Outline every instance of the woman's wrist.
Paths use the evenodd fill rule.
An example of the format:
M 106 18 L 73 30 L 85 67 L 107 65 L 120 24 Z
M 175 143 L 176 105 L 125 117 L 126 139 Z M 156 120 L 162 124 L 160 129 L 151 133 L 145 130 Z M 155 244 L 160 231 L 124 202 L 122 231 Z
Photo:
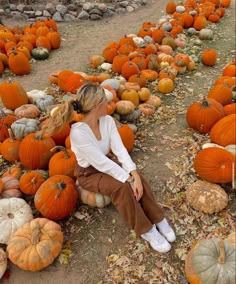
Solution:
M 129 178 L 127 180 L 128 183 L 132 184 L 134 181 L 134 177 L 133 176 L 129 176 Z

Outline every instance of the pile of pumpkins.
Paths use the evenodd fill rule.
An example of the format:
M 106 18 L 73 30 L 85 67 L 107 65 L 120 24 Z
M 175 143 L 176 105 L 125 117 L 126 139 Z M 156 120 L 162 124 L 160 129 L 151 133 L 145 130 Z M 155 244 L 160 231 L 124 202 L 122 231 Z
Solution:
M 236 62 L 233 62 L 224 67 L 224 68 L 221 76 L 216 79 L 212 87 L 202 101 L 193 103 L 188 107 L 186 115 L 186 120 L 189 126 L 200 133 L 205 134 L 210 134 L 210 143 L 203 144 L 203 149 L 199 151 L 194 160 L 194 167 L 197 174 L 202 178 L 207 181 L 215 183 L 227 183 L 232 181 L 235 176 L 236 170 L 235 163 L 236 165 L 236 101 L 235 83 L 236 71 Z
M 57 49 L 60 47 L 61 41 L 61 37 L 58 32 L 58 28 L 56 23 L 53 19 L 49 18 L 45 20 L 37 20 L 34 24 L 26 25 L 22 28 L 16 26 L 12 28 L 5 26 L 0 25 L 0 75 L 4 72 L 5 68 L 9 68 L 13 73 L 17 75 L 21 75 L 28 74 L 31 69 L 30 61 L 31 57 L 37 60 L 43 60 L 48 58 L 50 50 Z

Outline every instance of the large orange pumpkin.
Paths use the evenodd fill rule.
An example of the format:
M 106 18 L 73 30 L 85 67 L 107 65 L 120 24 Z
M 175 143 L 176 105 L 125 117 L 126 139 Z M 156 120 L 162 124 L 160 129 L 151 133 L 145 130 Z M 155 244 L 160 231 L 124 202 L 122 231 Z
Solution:
M 63 241 L 63 234 L 60 225 L 55 222 L 49 220 L 45 218 L 37 218 L 25 224 L 17 230 L 11 238 L 8 244 L 7 249 L 9 259 L 15 264 L 22 269 L 32 271 L 36 271 L 44 268 L 51 264 L 54 260 L 59 254 L 61 250 Z
M 69 215 L 74 208 L 76 204 L 78 197 L 78 191 L 73 179 L 68 176 L 62 175 L 55 175 L 50 177 L 40 186 L 35 195 L 34 200 L 35 206 L 40 213 L 45 217 L 54 220 L 60 220 L 64 218 Z
M 2 82 L 0 85 L 0 95 L 2 102 L 5 107 L 9 109 L 14 110 L 22 105 L 27 104 L 28 104 L 28 100 L 29 100 L 26 92 L 25 89 L 21 86 L 19 82 L 15 81 L 16 82 Z
M 201 102 L 196 102 L 190 105 L 187 110 L 186 117 L 187 122 L 190 127 L 198 131 L 203 134 L 204 134 L 208 133 L 214 124 L 219 120 L 224 117 L 224 110 L 222 105 L 213 99 L 205 99 Z
M 236 144 L 236 114 L 232 114 L 228 115 L 219 120 L 212 128 L 210 132 L 210 137 L 212 142 L 225 147 L 225 146 L 229 145 Z
M 28 169 L 45 169 L 48 167 L 48 163 L 50 159 L 53 154 L 50 150 L 52 148 L 56 145 L 54 141 L 51 137 L 42 137 L 40 134 L 36 133 L 30 133 L 24 137 L 20 145 L 19 154 L 21 163 Z
M 231 182 L 233 173 L 232 172 L 232 163 L 236 164 L 236 156 L 224 149 L 216 147 L 210 147 L 199 151 L 194 160 L 194 168 L 198 175 L 203 179 L 210 182 L 217 183 L 224 183 Z M 234 171 L 234 176 L 236 173 Z M 236 169 L 233 170 L 236 171 Z

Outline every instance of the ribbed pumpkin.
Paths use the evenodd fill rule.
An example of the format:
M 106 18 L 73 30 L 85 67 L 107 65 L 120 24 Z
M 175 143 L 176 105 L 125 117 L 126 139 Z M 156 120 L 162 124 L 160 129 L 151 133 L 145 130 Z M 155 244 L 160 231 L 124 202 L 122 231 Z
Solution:
M 201 102 L 196 102 L 190 105 L 187 110 L 186 117 L 187 122 L 190 127 L 198 131 L 203 134 L 205 134 L 209 132 L 214 124 L 219 120 L 224 117 L 224 110 L 222 105 L 213 99 L 203 99 L 203 101 Z
M 103 195 L 99 193 L 88 191 L 79 186 L 78 185 L 79 196 L 79 200 L 84 204 L 86 204 L 92 207 L 95 207 L 102 208 L 111 203 L 111 198 L 108 196 Z
M 212 128 L 210 132 L 210 138 L 212 142 L 225 147 L 225 146 L 229 145 L 236 144 L 236 114 L 232 114 L 228 115 L 219 120 Z
M 19 183 L 20 190 L 24 193 L 30 195 L 34 195 L 40 186 L 45 180 L 42 174 L 39 173 L 41 172 L 33 171 L 29 171 L 27 172 L 21 176 Z
M 68 79 L 70 76 L 74 74 L 74 72 L 70 70 L 61 70 L 63 71 L 59 72 L 57 81 L 58 85 L 60 88 L 60 89 L 64 90 Z
M 235 236 L 231 239 L 223 240 L 216 238 L 206 240 L 202 240 L 198 241 L 194 247 L 189 251 L 185 260 L 185 272 L 187 279 L 190 284 L 202 284 L 206 283 L 219 284 L 226 284 L 235 283 L 235 246 L 233 242 L 235 238 Z
M 49 150 L 55 146 L 56 146 L 54 140 L 50 137 L 42 137 L 40 134 L 36 133 L 30 133 L 24 137 L 21 143 L 19 151 L 20 160 L 24 167 L 28 169 L 46 169 L 48 165 L 48 163 L 50 159 L 53 154 L 53 153 Z
M 64 148 L 66 147 L 57 146 L 53 148 L 52 147 L 51 151 L 60 150 L 60 151 L 54 154 L 50 159 L 48 169 L 49 167 L 49 176 L 58 175 L 64 175 L 69 176 L 74 179 L 74 171 L 77 164 L 75 154 L 69 149 Z
M 63 175 L 55 175 L 48 178 L 40 187 L 37 191 L 35 195 L 34 200 L 35 206 L 40 213 L 45 217 L 54 220 L 60 220 L 64 218 L 69 215 L 74 208 L 76 204 L 78 197 L 78 191 L 73 179 L 67 176 Z
M 37 218 L 25 224 L 16 231 L 10 240 L 7 247 L 8 256 L 11 261 L 15 264 L 22 269 L 32 271 L 36 271 L 44 268 L 51 264 L 54 260 L 59 254 L 61 250 L 63 241 L 63 234 L 60 225 L 55 222 L 49 220 L 45 218 Z
M 115 120 L 117 128 L 123 143 L 128 152 L 131 152 L 134 146 L 135 135 L 134 134 L 132 130 L 128 125 L 124 124 L 121 123 L 116 120 Z
M 0 107 L 0 142 L 2 142 L 9 137 L 9 133 L 8 130 L 12 124 L 12 123 L 16 121 L 16 116 L 12 114 L 9 114 L 5 113 Z
M 224 106 L 224 109 L 225 115 L 236 114 L 236 103 L 231 103 L 233 104 L 228 104 Z
M 232 181 L 232 164 L 235 163 L 236 165 L 236 156 L 224 149 L 216 147 L 211 147 L 199 151 L 196 156 L 194 160 L 194 168 L 198 175 L 203 179 L 210 182 L 217 183 L 226 183 Z
M 27 94 L 25 90 L 20 84 L 20 83 L 16 81 L 17 82 L 2 82 L 0 85 L 0 95 L 2 102 L 5 107 L 9 109 L 14 110 L 22 105 L 27 104 L 28 102 L 28 98 Z

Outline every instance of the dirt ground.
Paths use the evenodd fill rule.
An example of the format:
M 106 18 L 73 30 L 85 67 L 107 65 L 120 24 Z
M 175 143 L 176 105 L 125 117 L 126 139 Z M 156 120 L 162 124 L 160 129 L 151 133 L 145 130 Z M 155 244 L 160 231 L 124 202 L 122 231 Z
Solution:
M 136 146 L 131 155 L 141 170 L 149 181 L 158 200 L 164 207 L 168 218 L 177 232 L 177 240 L 170 253 L 163 255 L 153 252 L 141 239 L 135 239 L 132 233 L 111 204 L 102 210 L 79 205 L 77 209 L 85 218 L 81 220 L 71 217 L 60 222 L 63 228 L 65 238 L 64 247 L 64 258 L 58 259 L 51 265 L 45 269 L 34 273 L 21 270 L 12 264 L 9 265 L 10 277 L 0 282 L 4 284 L 40 284 L 44 283 L 55 284 L 65 283 L 70 284 L 138 283 L 143 284 L 160 283 L 187 284 L 183 271 L 184 256 L 194 240 L 219 232 L 224 228 L 228 232 L 233 228 L 232 221 L 235 221 L 235 213 L 231 212 L 232 202 L 236 200 L 231 191 L 228 192 L 231 197 L 231 205 L 222 214 L 232 213 L 224 223 L 220 222 L 224 215 L 216 214 L 210 216 L 203 214 L 197 213 L 187 207 L 184 201 L 185 179 L 189 182 L 196 180 L 188 163 L 184 164 L 185 159 L 191 160 L 189 149 L 193 149 L 193 145 L 199 145 L 207 136 L 202 138 L 186 127 L 185 115 L 187 106 L 203 97 L 214 81 L 221 74 L 223 67 L 233 59 L 235 54 L 235 0 L 234 0 L 220 23 L 212 26 L 214 30 L 214 41 L 204 41 L 201 49 L 208 46 L 216 48 L 218 55 L 218 60 L 216 66 L 210 68 L 204 66 L 200 63 L 195 71 L 178 77 L 175 91 L 169 96 L 162 96 L 163 105 L 154 117 L 142 119 L 138 124 L 139 130 L 137 134 Z M 117 41 L 126 34 L 136 33 L 144 21 L 156 21 L 163 15 L 167 1 L 160 1 L 149 1 L 148 5 L 130 14 L 116 16 L 96 22 L 88 21 L 82 21 L 74 23 L 62 23 L 58 24 L 62 40 L 61 48 L 50 53 L 49 59 L 45 61 L 37 61 L 32 64 L 32 70 L 29 75 L 16 78 L 27 91 L 35 89 L 43 90 L 49 86 L 48 79 L 48 74 L 55 69 L 69 69 L 75 71 L 86 71 L 89 57 L 94 54 L 99 54 L 108 41 Z M 8 18 L 5 23 L 11 26 L 17 23 Z M 68 264 L 66 264 L 68 254 L 70 255 Z M 115 263 L 116 258 L 120 260 L 119 264 Z M 5 78 L 0 78 L 1 83 Z

